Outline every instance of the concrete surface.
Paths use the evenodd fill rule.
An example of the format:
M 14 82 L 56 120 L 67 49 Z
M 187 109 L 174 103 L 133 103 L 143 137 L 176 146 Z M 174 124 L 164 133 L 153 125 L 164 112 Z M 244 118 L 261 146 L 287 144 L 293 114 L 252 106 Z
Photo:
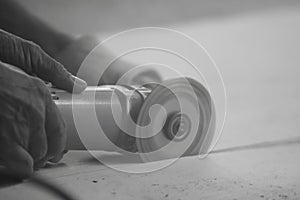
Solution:
M 259 7 L 260 1 L 230 1 L 229 3 L 212 1 L 206 4 L 202 1 L 191 1 L 191 14 L 187 11 L 180 12 L 180 4 L 165 2 L 160 10 L 158 3 L 123 3 L 115 1 L 100 2 L 96 1 L 44 1 L 30 0 L 26 5 L 38 15 L 63 31 L 75 34 L 94 32 L 100 33 L 104 37 L 130 27 L 154 25 L 171 28 L 184 32 L 199 41 L 209 52 L 219 66 L 224 79 L 228 97 L 228 112 L 223 134 L 214 151 L 207 159 L 199 160 L 195 157 L 183 158 L 168 168 L 152 173 L 136 175 L 114 171 L 95 161 L 85 152 L 69 152 L 60 165 L 41 170 L 38 172 L 70 191 L 80 199 L 223 199 L 300 199 L 300 130 L 300 82 L 299 78 L 300 68 L 300 6 L 296 1 L 263 1 Z M 0 199 L 30 199 L 48 199 L 44 191 L 31 189 L 28 183 L 0 188 Z M 144 16 L 138 12 L 138 16 L 126 12 L 141 11 L 146 5 L 158 13 Z M 115 163 L 119 165 L 130 165 L 133 163 Z M 199 15 L 196 11 L 195 6 L 199 6 Z M 190 5 L 184 5 L 185 10 Z M 117 7 L 118 11 L 113 10 Z

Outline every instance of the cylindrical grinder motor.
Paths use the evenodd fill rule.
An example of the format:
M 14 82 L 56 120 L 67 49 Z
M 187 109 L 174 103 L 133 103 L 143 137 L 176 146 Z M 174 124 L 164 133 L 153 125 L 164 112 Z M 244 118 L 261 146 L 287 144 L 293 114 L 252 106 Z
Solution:
M 55 102 L 62 114 L 67 126 L 67 149 L 76 150 L 88 149 L 89 150 L 98 150 L 119 152 L 146 153 L 161 159 L 190 155 L 203 154 L 207 153 L 213 138 L 215 125 L 215 112 L 213 102 L 208 91 L 198 82 L 190 78 L 175 78 L 156 85 L 135 87 L 136 86 L 108 85 L 88 87 L 82 94 L 71 94 L 61 90 L 52 89 L 52 95 Z

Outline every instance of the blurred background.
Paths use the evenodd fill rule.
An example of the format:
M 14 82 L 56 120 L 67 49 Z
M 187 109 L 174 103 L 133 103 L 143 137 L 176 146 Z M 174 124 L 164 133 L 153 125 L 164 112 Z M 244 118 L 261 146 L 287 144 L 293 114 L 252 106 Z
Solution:
M 111 0 L 107 1 L 91 0 L 53 0 L 49 1 L 43 0 L 32 0 L 22 1 L 18 1 L 34 14 L 63 32 L 75 35 L 90 34 L 97 34 L 104 39 L 111 35 L 128 29 L 140 27 L 155 26 L 174 29 L 182 32 L 194 38 L 206 48 L 220 69 L 227 90 L 228 102 L 228 112 L 225 126 L 219 147 L 248 144 L 264 140 L 274 140 L 289 137 L 299 137 L 300 119 L 300 82 L 299 78 L 300 70 L 300 36 L 300 1 L 294 0 L 283 1 L 279 0 L 229 0 L 225 1 L 215 0 L 208 1 L 198 0 L 176 1 L 172 0 L 154 1 L 141 0 L 137 1 L 131 0 Z
M 278 0 L 228 0 L 224 2 L 220 0 L 213 0 L 209 1 L 201 0 L 188 0 L 184 1 L 176 0 L 152 0 L 154 1 L 141 0 L 137 1 L 133 0 L 128 0 L 124 1 L 120 0 L 101 1 L 97 0 L 54 0 L 50 1 L 42 0 L 30 0 L 22 1 L 18 1 L 41 18 L 63 31 L 75 34 L 81 34 L 95 32 L 100 33 L 112 31 L 116 32 L 138 27 L 151 26 L 171 27 L 185 24 L 193 22 L 202 23 L 221 21 L 237 18 L 257 13 L 277 13 L 286 11 L 290 13 L 297 12 L 300 4 L 298 0 L 288 0 L 284 1 Z

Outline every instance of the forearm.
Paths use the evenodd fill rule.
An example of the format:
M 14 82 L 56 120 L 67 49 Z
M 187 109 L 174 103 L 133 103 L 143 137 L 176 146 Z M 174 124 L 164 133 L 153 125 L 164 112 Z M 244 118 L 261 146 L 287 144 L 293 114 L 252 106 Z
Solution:
M 42 21 L 35 16 L 28 12 L 20 5 L 14 0 L 0 0 L 0 28 L 12 33 L 25 39 L 32 41 L 41 46 L 41 48 L 45 51 L 51 56 L 53 56 L 67 45 L 73 41 L 73 38 L 56 30 L 52 27 Z

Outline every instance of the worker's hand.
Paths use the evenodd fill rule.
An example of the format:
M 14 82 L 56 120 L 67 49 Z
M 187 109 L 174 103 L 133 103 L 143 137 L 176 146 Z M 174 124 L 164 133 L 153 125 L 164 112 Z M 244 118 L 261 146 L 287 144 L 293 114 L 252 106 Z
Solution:
M 62 63 L 72 74 L 76 75 L 82 63 L 87 57 L 89 53 L 93 50 L 92 55 L 94 56 L 88 57 L 88 60 L 84 63 L 88 65 L 78 76 L 83 79 L 87 81 L 88 85 L 110 84 L 114 84 L 118 83 L 123 84 L 127 84 L 140 85 L 148 83 L 160 83 L 162 79 L 158 72 L 154 68 L 150 66 L 141 68 L 137 70 L 132 70 L 136 65 L 120 59 L 112 63 L 109 67 L 101 65 L 101 60 L 111 61 L 119 55 L 115 55 L 107 49 L 104 49 L 101 45 L 101 48 L 94 48 L 102 42 L 97 36 L 90 36 L 86 35 L 88 36 L 83 36 L 76 39 L 70 44 L 62 50 L 56 54 L 55 59 Z M 102 77 L 97 76 L 103 72 Z
M 65 125 L 58 109 L 52 99 L 49 90 L 45 84 L 41 79 L 48 81 L 59 88 L 64 89 L 70 92 L 82 92 L 86 87 L 86 82 L 74 77 L 66 71 L 62 65 L 54 60 L 41 50 L 37 45 L 0 30 L 0 164 L 5 166 L 8 170 L 21 177 L 28 177 L 32 172 L 34 168 L 43 167 L 47 161 L 55 162 L 59 161 L 62 157 L 66 141 L 66 134 Z

